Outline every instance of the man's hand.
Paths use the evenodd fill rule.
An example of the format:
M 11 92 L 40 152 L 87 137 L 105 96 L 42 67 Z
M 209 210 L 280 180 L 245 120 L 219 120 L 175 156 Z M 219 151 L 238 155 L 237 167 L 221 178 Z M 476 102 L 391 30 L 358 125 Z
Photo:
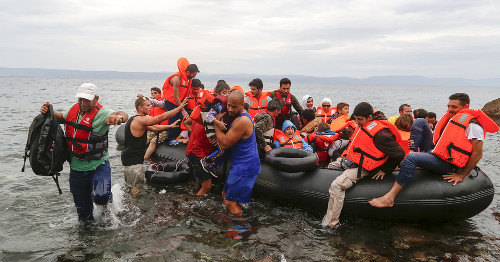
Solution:
M 220 113 L 216 115 L 215 116 L 216 119 L 220 121 L 222 118 L 226 113 L 225 111 L 224 113 Z
M 385 174 L 386 173 L 381 170 L 379 170 L 376 175 L 373 176 L 372 179 L 376 180 L 380 179 L 381 180 L 384 178 Z
M 123 123 L 123 117 L 119 115 L 115 114 L 114 114 L 107 116 L 106 123 L 109 125 L 118 125 L 122 123 Z
M 454 182 L 453 185 L 454 186 L 458 183 L 463 181 L 467 175 L 466 173 L 465 175 L 454 173 L 450 173 L 448 174 L 443 176 L 446 181 L 447 179 L 449 183 Z
M 47 112 L 48 112 L 50 104 L 51 103 L 47 102 L 45 103 L 41 106 L 40 113 L 45 114 Z
M 226 125 L 225 123 L 219 120 L 215 119 L 213 122 L 213 124 L 219 128 L 221 130 L 227 130 Z
M 178 125 L 181 120 L 179 119 L 177 120 L 173 123 L 167 126 L 169 126 L 169 128 L 173 128 L 178 126 Z
M 266 153 L 272 150 L 272 147 L 268 145 L 267 144 L 264 148 L 264 150 Z

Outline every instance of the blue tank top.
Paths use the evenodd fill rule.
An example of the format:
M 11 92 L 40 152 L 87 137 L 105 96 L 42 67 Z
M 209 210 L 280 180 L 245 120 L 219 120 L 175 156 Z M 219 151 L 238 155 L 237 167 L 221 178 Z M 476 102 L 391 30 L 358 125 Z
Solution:
M 252 135 L 245 139 L 241 139 L 232 146 L 230 151 L 231 159 L 231 167 L 229 173 L 234 175 L 241 176 L 257 176 L 260 172 L 260 161 L 258 153 L 256 140 L 255 133 L 255 128 L 252 120 L 253 129 Z M 251 121 L 252 119 L 249 113 L 245 112 L 239 115 L 238 117 L 247 116 Z M 231 129 L 232 122 L 229 127 Z

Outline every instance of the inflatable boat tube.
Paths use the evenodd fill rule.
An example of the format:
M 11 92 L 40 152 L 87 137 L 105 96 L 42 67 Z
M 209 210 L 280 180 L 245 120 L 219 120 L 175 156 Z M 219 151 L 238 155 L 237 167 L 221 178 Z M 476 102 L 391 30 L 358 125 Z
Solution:
M 125 135 L 125 124 L 123 124 L 118 127 L 118 128 L 115 135 L 116 143 L 117 141 L 118 145 L 122 146 L 124 145 Z
M 174 161 L 154 163 L 148 167 L 145 173 L 145 177 L 149 183 L 160 184 L 167 184 L 184 182 L 189 179 L 189 169 L 186 161 L 180 160 L 182 161 Z
M 266 154 L 265 161 L 272 166 L 280 171 L 293 173 L 310 171 L 318 168 L 318 159 L 317 154 L 307 151 L 301 149 L 286 147 L 280 147 L 272 150 Z
M 442 222 L 469 218 L 481 212 L 491 204 L 494 194 L 494 188 L 492 182 L 482 170 L 474 170 L 461 182 L 454 186 L 443 179 L 442 174 L 433 173 L 423 169 L 419 169 L 410 183 L 396 198 L 394 208 L 376 208 L 369 205 L 368 200 L 384 195 L 392 186 L 399 171 L 394 171 L 392 175 L 386 175 L 383 180 L 362 179 L 354 186 L 346 191 L 344 207 L 342 211 L 342 215 L 362 218 L 406 222 Z M 270 165 L 265 161 L 261 161 L 261 172 L 258 176 L 253 189 L 253 194 L 276 200 L 282 203 L 299 207 L 321 214 L 325 213 L 329 197 L 328 191 L 331 184 L 336 177 L 342 174 L 343 170 L 319 168 L 305 172 L 294 173 L 282 171 Z M 166 145 L 160 145 L 158 149 L 158 155 L 168 156 L 169 160 L 177 161 L 185 158 L 185 148 L 180 145 L 174 147 Z

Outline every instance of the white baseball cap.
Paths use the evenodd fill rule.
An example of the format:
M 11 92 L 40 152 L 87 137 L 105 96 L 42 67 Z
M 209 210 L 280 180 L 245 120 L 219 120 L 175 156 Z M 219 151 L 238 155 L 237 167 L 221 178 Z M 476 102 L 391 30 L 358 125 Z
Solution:
M 98 96 L 97 89 L 96 85 L 95 85 L 91 83 L 83 83 L 78 89 L 78 91 L 75 97 L 78 98 L 82 98 L 90 100 L 92 100 L 96 97 L 94 96 Z

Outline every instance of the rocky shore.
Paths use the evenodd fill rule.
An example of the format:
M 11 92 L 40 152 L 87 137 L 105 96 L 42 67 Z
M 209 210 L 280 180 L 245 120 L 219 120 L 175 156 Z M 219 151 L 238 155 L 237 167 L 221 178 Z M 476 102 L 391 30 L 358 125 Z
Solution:
M 483 111 L 499 125 L 500 125 L 500 98 L 498 98 L 485 104 L 481 111 Z

